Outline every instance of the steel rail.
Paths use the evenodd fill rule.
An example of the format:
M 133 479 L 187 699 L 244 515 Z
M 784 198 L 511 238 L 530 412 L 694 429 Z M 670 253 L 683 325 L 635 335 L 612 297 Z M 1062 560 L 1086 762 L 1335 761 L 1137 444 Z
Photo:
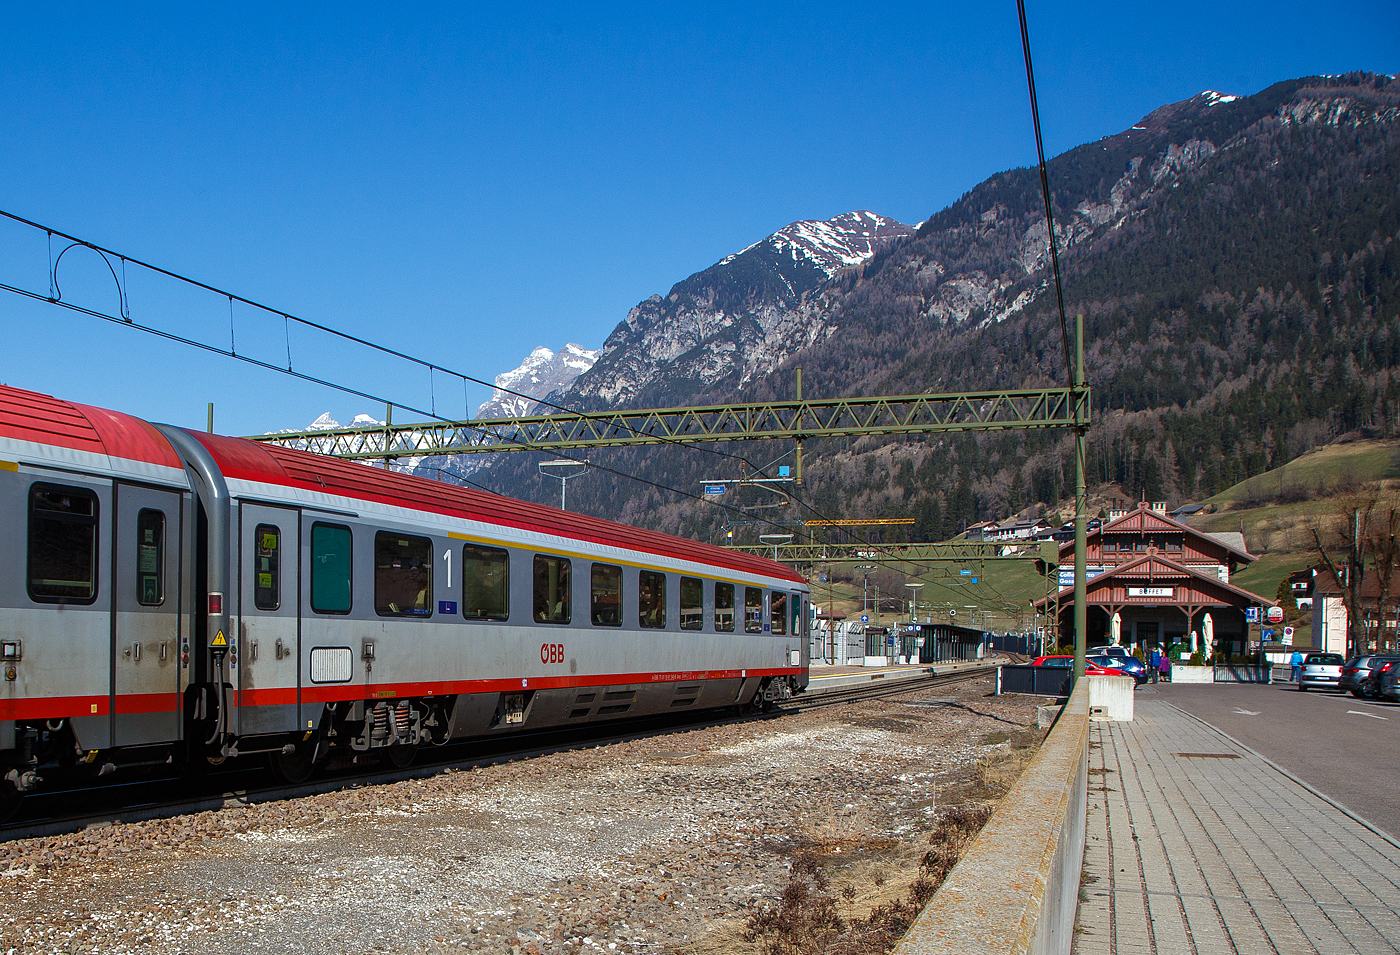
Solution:
M 325 777 L 299 784 L 261 786 L 210 792 L 182 798 L 156 798 L 119 808 L 101 808 L 46 818 L 32 818 L 0 825 L 0 842 L 47 837 L 89 828 L 132 823 L 316 795 L 439 775 L 443 772 L 494 765 L 574 749 L 582 749 L 658 736 L 702 726 L 717 726 L 738 720 L 776 718 L 820 706 L 879 698 L 939 685 L 953 684 L 986 675 L 991 666 L 939 676 L 932 673 L 926 678 L 839 688 L 826 693 L 798 695 L 770 714 L 712 718 L 723 710 L 707 710 L 693 715 L 707 718 L 685 720 L 672 713 L 624 724 L 631 730 L 619 732 L 617 725 L 595 724 L 591 727 L 554 728 L 507 738 L 450 743 L 442 748 L 453 755 L 399 769 Z M 174 779 L 164 778 L 74 790 L 42 791 L 25 798 L 35 801 L 67 796 L 94 797 L 121 791 L 146 795 L 146 790 L 168 793 Z M 498 744 L 490 753 L 463 757 L 461 749 L 486 743 Z M 255 765 L 247 765 L 219 774 L 237 777 L 259 773 Z M 500 747 L 509 742 L 529 744 L 523 747 Z M 419 749 L 420 757 L 433 751 Z

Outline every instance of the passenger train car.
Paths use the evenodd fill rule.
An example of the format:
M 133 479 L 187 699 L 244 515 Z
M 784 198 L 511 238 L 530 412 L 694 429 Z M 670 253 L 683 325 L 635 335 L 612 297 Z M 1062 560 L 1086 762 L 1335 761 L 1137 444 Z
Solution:
M 187 430 L 0 385 L 0 723 L 0 817 L 53 766 L 100 775 L 123 767 L 175 761 L 195 770 L 237 755 L 266 752 L 279 775 L 295 782 L 332 755 L 374 753 L 405 765 L 419 745 L 687 709 L 765 705 L 807 688 L 807 584 L 794 570 L 772 561 L 624 525 L 309 453 Z

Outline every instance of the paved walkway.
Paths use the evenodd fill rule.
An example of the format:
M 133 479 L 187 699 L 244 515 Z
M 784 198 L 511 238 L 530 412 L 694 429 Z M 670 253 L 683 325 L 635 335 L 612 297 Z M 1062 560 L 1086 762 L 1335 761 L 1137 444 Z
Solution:
M 1135 722 L 1092 724 L 1085 876 L 1075 949 L 1077 955 L 1188 955 L 1293 953 L 1400 953 L 1400 848 L 1229 737 L 1162 701 L 1137 701 Z M 1395 780 L 1375 781 L 1394 790 Z

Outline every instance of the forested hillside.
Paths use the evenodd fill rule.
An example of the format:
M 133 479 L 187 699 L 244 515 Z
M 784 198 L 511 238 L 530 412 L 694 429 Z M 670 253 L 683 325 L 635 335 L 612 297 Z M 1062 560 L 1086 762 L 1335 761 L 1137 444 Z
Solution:
M 1086 316 L 1087 361 L 1094 398 L 1090 480 L 1113 481 L 1150 499 L 1201 498 L 1351 431 L 1390 437 L 1400 424 L 1400 318 L 1396 311 L 1400 265 L 1399 84 L 1387 76 L 1350 75 L 1287 81 L 1248 98 L 1206 94 L 1157 110 L 1130 130 L 1066 152 L 1049 163 L 1067 307 Z M 827 396 L 952 391 L 1062 383 L 1066 369 L 1048 267 L 1048 246 L 1037 174 L 1025 168 L 993 176 L 866 264 L 839 273 L 799 305 L 815 343 L 754 383 L 721 380 L 684 398 L 689 404 L 792 396 L 794 367 L 803 366 L 805 394 Z M 826 517 L 916 515 L 915 539 L 946 537 L 966 521 L 1060 501 L 1073 483 L 1068 436 L 1034 432 L 954 438 L 809 442 L 803 501 Z M 728 519 L 716 510 L 644 485 L 602 476 L 570 485 L 570 507 L 703 537 Z M 695 493 L 702 477 L 739 476 L 736 459 L 692 450 L 622 451 L 592 457 L 622 471 Z M 540 484 L 532 461 L 506 459 L 488 471 L 488 482 L 514 494 L 556 501 L 557 483 Z M 773 444 L 716 448 L 764 466 L 789 449 Z M 678 403 L 673 387 L 657 385 L 665 403 L 642 389 L 630 406 Z

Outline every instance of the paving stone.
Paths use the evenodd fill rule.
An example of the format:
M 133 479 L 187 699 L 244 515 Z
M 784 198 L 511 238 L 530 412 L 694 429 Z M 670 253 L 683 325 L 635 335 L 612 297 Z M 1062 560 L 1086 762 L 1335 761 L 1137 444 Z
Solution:
M 1228 737 L 1163 702 L 1139 702 L 1134 723 L 1094 723 L 1091 727 L 1091 780 L 1108 780 L 1105 793 L 1089 802 L 1085 873 L 1092 881 L 1088 901 L 1080 905 L 1076 955 L 1216 955 L 1286 955 L 1400 952 L 1400 849 Z M 1221 754 L 1227 758 L 1184 757 L 1182 753 Z

